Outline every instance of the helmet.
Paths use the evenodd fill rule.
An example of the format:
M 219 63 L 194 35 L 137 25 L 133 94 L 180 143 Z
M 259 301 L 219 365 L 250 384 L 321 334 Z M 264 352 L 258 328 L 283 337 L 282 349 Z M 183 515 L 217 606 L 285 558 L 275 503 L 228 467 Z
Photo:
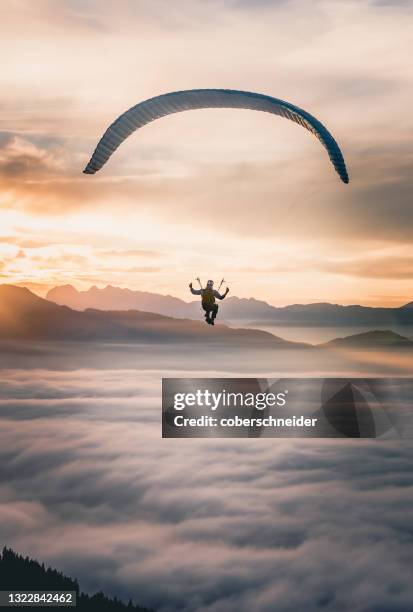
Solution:
M 207 283 L 207 287 L 212 288 L 214 283 L 213 280 L 208 280 Z

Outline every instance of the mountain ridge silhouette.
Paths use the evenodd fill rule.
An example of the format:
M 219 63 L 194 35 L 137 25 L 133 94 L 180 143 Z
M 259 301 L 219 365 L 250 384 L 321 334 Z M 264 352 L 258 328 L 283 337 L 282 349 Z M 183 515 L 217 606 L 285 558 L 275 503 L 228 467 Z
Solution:
M 190 319 L 181 319 L 138 310 L 108 311 L 88 308 L 84 311 L 77 311 L 39 297 L 26 288 L 3 284 L 0 288 L 0 340 L 89 341 L 144 344 L 187 343 L 191 342 L 231 346 L 244 346 L 264 348 L 301 349 L 328 348 L 338 346 L 382 348 L 413 348 L 413 342 L 408 338 L 389 330 L 373 330 L 334 339 L 329 342 L 315 345 L 289 341 L 265 331 L 249 328 L 232 328 L 220 323 L 212 329 L 203 322 Z
M 346 326 L 390 324 L 413 325 L 413 302 L 395 308 L 362 306 L 356 304 L 347 306 L 325 302 L 305 304 L 293 304 L 281 307 L 273 306 L 264 301 L 253 298 L 241 298 L 229 295 L 220 305 L 220 317 L 231 322 L 246 320 L 257 324 L 266 322 L 274 324 L 289 325 Z M 199 319 L 199 301 L 185 301 L 173 296 L 135 290 L 108 285 L 104 288 L 92 287 L 85 291 L 79 291 L 71 285 L 56 286 L 47 293 L 47 299 L 61 305 L 65 305 L 77 310 L 92 308 L 103 310 L 123 310 L 136 309 L 179 318 Z
M 79 311 L 60 305 L 39 297 L 25 288 L 4 284 L 0 288 L 0 340 L 59 340 L 151 343 L 186 342 L 204 342 L 211 344 L 241 345 L 292 348 L 307 348 L 311 345 L 288 341 L 261 330 L 232 328 L 219 323 L 212 329 L 201 320 L 180 319 L 138 310 L 118 311 L 105 311 L 94 309 Z
M 125 611 L 134 612 L 155 612 L 151 609 L 133 604 L 130 599 L 127 605 L 117 598 L 107 597 L 100 591 L 91 596 L 80 591 L 80 587 L 78 581 L 51 567 L 45 567 L 44 563 L 40 564 L 37 560 L 17 554 L 13 549 L 4 547 L 0 555 L 0 590 L 76 591 L 77 597 L 76 610 L 119 612 Z M 47 606 L 47 610 L 62 610 L 63 607 Z M 4 606 L 1 610 L 15 610 L 16 606 Z

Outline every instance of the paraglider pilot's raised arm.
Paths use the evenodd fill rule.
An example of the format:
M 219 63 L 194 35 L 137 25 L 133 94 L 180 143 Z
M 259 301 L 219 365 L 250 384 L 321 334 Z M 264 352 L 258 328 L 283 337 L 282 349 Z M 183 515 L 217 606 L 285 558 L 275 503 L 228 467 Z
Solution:
M 229 291 L 229 289 L 227 286 L 225 293 L 221 294 L 216 290 L 214 290 L 214 296 L 219 299 L 222 300 L 225 298 Z
M 190 290 L 192 294 L 197 295 L 202 295 L 202 290 L 200 289 L 194 289 L 192 283 L 192 281 L 189 285 Z

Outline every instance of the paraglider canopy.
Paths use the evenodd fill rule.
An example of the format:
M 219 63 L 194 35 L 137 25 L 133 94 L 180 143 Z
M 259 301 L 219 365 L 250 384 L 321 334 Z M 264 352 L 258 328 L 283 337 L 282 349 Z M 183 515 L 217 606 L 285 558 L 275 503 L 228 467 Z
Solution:
M 224 89 L 194 89 L 167 93 L 144 101 L 131 108 L 117 118 L 108 128 L 99 142 L 89 162 L 84 170 L 84 174 L 93 174 L 100 170 L 114 152 L 128 136 L 141 127 L 157 119 L 170 114 L 194 109 L 213 108 L 235 108 L 255 110 L 266 112 L 283 117 L 297 123 L 315 135 L 325 148 L 336 171 L 344 183 L 348 183 L 349 179 L 342 153 L 336 141 L 324 125 L 309 113 L 290 103 L 267 95 L 252 92 Z

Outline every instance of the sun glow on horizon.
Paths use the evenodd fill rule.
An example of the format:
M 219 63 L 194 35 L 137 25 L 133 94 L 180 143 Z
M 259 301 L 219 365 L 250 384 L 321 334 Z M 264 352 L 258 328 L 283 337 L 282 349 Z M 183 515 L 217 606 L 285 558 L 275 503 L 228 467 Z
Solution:
M 56 285 L 69 283 L 81 289 L 109 284 L 188 298 L 187 284 L 197 276 L 229 279 L 233 296 L 259 298 L 275 305 L 326 301 L 345 304 L 400 305 L 412 300 L 411 171 L 410 134 L 413 128 L 410 110 L 413 76 L 406 63 L 405 47 L 412 34 L 410 7 L 332 2 L 314 4 L 270 5 L 260 12 L 247 3 L 236 8 L 223 1 L 215 19 L 206 18 L 202 3 L 193 2 L 184 18 L 179 10 L 170 7 L 168 24 L 155 16 L 145 3 L 139 10 L 99 11 L 93 3 L 74 12 L 62 1 L 57 7 L 45 2 L 13 4 L 4 3 L 0 48 L 9 59 L 0 76 L 2 112 L 0 119 L 0 278 L 4 282 L 36 286 L 41 293 Z M 156 121 L 125 142 L 101 174 L 91 177 L 81 173 L 105 127 L 121 112 L 141 100 L 166 91 L 201 87 L 230 87 L 268 93 L 309 109 L 331 128 L 343 149 L 351 176 L 349 187 L 338 182 L 318 141 L 299 127 L 263 113 L 220 109 L 182 113 Z M 387 36 L 389 23 L 397 27 L 398 39 Z M 393 121 L 396 106 L 403 122 Z M 93 57 L 93 66 L 78 59 Z M 350 30 L 353 43 L 349 50 L 347 42 Z M 311 18 L 312 29 L 302 27 Z M 334 67 L 330 61 L 334 43 Z

